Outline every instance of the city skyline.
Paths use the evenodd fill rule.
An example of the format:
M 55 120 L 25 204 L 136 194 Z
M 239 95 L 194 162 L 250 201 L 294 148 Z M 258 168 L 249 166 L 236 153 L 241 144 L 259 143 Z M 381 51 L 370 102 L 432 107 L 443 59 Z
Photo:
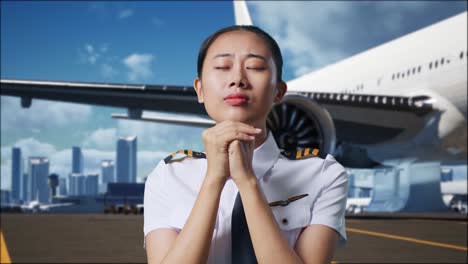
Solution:
M 80 146 L 72 146 L 71 157 L 71 165 L 69 175 L 60 175 L 53 171 L 51 175 L 55 175 L 58 177 L 57 181 L 58 193 L 72 195 L 96 195 L 102 190 L 100 186 L 109 183 L 136 183 L 137 159 L 137 136 L 129 136 L 127 137 L 119 138 L 116 143 L 115 159 L 120 161 L 121 165 L 119 165 L 114 173 L 114 164 L 120 164 L 109 159 L 100 160 L 99 173 L 92 173 L 84 174 L 83 169 L 85 168 L 84 157 Z M 37 199 L 42 203 L 46 203 L 50 201 L 49 174 L 50 163 L 48 157 L 29 156 L 23 160 L 21 148 L 17 147 L 11 148 L 14 163 L 12 163 L 11 172 L 12 177 L 11 181 L 13 184 L 10 189 L 2 188 L 2 190 L 10 190 L 11 201 L 23 201 L 27 203 Z M 27 163 L 27 170 L 23 171 L 24 163 Z M 119 178 L 115 177 L 120 169 Z

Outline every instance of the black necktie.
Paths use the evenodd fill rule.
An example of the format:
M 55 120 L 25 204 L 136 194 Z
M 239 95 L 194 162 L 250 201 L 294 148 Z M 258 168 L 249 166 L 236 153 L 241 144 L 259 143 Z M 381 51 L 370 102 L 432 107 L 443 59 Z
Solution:
M 241 198 L 240 193 L 238 193 L 236 197 L 235 203 L 233 208 L 232 217 L 231 233 L 232 235 L 232 255 L 231 259 L 233 264 L 244 264 L 257 263 L 255 254 L 251 240 L 245 215 Z

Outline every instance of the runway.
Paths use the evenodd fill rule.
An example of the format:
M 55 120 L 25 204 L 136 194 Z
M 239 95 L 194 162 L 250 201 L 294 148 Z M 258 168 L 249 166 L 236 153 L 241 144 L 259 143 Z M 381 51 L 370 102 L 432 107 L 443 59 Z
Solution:
M 7 261 L 6 256 L 14 263 L 23 262 L 30 262 L 81 263 L 85 262 L 126 263 L 146 263 L 146 256 L 143 247 L 143 215 L 69 214 L 23 214 L 1 213 L 1 232 L 4 239 L 2 243 L 2 263 Z M 346 220 L 348 241 L 346 248 L 337 249 L 333 263 L 468 263 L 467 235 L 468 228 L 466 215 L 456 214 L 437 215 L 433 214 L 373 214 L 375 215 L 348 216 Z

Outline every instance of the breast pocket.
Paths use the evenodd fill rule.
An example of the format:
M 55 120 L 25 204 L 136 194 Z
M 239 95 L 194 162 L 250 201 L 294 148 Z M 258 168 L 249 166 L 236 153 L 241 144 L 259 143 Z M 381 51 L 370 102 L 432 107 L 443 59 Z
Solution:
M 287 239 L 292 248 L 294 246 L 296 241 L 302 229 L 303 228 L 308 226 L 310 222 L 311 215 L 309 206 L 301 204 L 296 204 L 292 203 L 284 207 L 278 206 L 271 207 L 274 216 L 278 224 L 284 235 Z

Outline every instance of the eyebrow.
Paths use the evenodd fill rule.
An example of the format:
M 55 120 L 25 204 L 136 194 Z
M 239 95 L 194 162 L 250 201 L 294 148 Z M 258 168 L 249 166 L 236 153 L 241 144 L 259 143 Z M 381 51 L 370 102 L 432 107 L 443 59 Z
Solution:
M 250 53 L 245 56 L 249 58 L 251 57 L 260 59 L 264 61 L 266 61 L 266 58 L 263 56 L 256 54 Z M 231 57 L 234 55 L 230 53 L 223 53 L 215 55 L 212 59 L 215 59 L 221 57 Z

